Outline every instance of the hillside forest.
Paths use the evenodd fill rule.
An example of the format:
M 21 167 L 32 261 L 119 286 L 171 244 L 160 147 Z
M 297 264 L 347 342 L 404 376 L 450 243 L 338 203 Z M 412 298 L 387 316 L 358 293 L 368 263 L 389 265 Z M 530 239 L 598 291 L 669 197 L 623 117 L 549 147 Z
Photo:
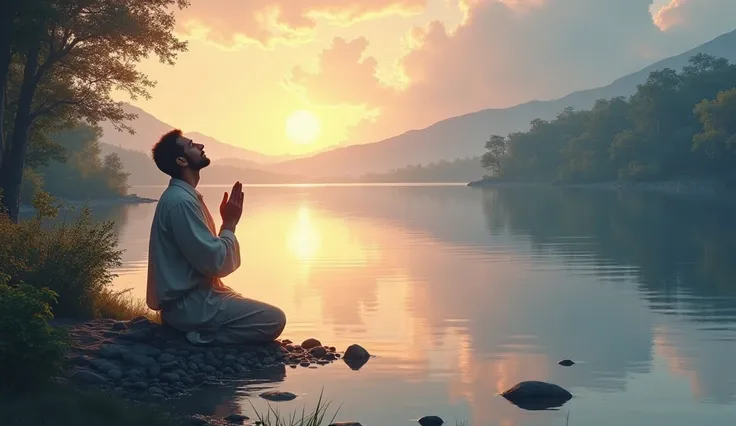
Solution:
M 736 176 L 736 67 L 727 60 L 703 54 L 691 56 L 688 64 L 680 72 L 667 68 L 651 72 L 646 82 L 640 85 L 632 96 L 598 100 L 590 111 L 568 108 L 560 112 L 554 120 L 533 120 L 529 131 L 512 133 L 507 136 L 492 135 L 485 144 L 486 151 L 481 159 L 482 166 L 490 172 L 487 180 L 564 183 L 589 183 L 611 181 L 647 181 L 681 179 L 714 179 L 730 183 Z

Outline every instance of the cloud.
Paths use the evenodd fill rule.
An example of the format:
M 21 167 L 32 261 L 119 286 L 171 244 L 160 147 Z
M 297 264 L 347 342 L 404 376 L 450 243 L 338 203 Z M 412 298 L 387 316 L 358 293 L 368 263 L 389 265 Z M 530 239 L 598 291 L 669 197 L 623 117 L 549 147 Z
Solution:
M 711 19 L 714 15 L 733 16 L 736 14 L 736 1 L 732 0 L 669 0 L 669 2 L 653 12 L 653 22 L 663 31 L 669 31 L 675 29 L 681 29 L 692 30 L 700 27 L 709 25 Z
M 328 49 L 324 50 L 318 59 L 319 69 L 314 72 L 305 71 L 302 67 L 295 67 L 287 80 L 288 85 L 303 89 L 308 99 L 313 102 L 333 105 L 346 103 L 354 105 L 377 106 L 376 102 L 386 103 L 392 95 L 392 90 L 381 83 L 376 76 L 377 61 L 372 57 L 363 57 L 369 43 L 365 36 L 349 41 L 339 37 L 334 39 L 332 44 Z
M 424 127 L 442 119 L 488 108 L 502 108 L 535 99 L 553 99 L 577 90 L 605 85 L 616 78 L 644 67 L 653 61 L 682 51 L 716 36 L 711 32 L 734 25 L 722 18 L 709 21 L 711 33 L 689 34 L 671 38 L 656 25 L 650 8 L 651 0 L 460 0 L 459 5 L 467 10 L 463 24 L 451 32 L 439 20 L 409 31 L 406 44 L 410 49 L 396 64 L 408 83 L 402 91 L 390 90 L 372 72 L 376 64 L 371 58 L 361 59 L 368 44 L 365 38 L 351 41 L 338 40 L 321 58 L 319 71 L 306 75 L 299 71 L 292 82 L 300 86 L 308 98 L 324 102 L 370 105 L 381 114 L 369 117 L 351 131 L 350 143 L 369 142 L 392 136 L 412 128 Z M 706 0 L 723 4 L 734 0 Z M 711 11 L 709 17 L 719 18 L 718 11 Z
M 336 25 L 347 25 L 354 22 L 395 14 L 418 14 L 424 10 L 427 0 L 373 0 L 369 1 L 351 0 L 195 0 L 179 17 L 179 27 L 190 36 L 206 40 L 226 49 L 232 49 L 247 44 L 256 44 L 267 47 L 280 43 L 293 44 L 306 42 L 310 40 L 318 20 L 325 20 Z

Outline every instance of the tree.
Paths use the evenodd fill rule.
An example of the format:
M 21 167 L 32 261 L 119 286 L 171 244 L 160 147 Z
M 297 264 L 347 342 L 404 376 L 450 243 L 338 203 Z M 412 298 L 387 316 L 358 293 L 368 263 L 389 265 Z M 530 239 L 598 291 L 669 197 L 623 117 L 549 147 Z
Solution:
M 500 176 L 502 169 L 502 162 L 507 150 L 507 142 L 505 137 L 493 134 L 485 144 L 485 147 L 487 151 L 481 158 L 481 163 L 482 167 L 491 171 L 493 176 Z
M 715 100 L 704 100 L 695 107 L 695 114 L 702 125 L 703 131 L 695 135 L 693 139 L 693 150 L 704 152 L 713 163 L 715 170 L 733 169 L 736 152 L 736 87 L 730 90 L 720 92 Z
M 60 123 L 88 122 L 93 125 L 107 119 L 119 130 L 133 131 L 125 122 L 136 117 L 124 112 L 120 103 L 113 101 L 110 93 L 115 89 L 125 91 L 133 100 L 139 96 L 150 97 L 148 90 L 156 84 L 136 69 L 136 64 L 153 52 L 161 62 L 173 65 L 178 52 L 186 51 L 186 43 L 178 40 L 173 33 L 175 20 L 168 8 L 173 5 L 183 8 L 188 6 L 189 0 L 35 0 L 50 13 L 22 15 L 19 19 L 29 30 L 16 40 L 22 72 L 12 123 L 12 131 L 7 143 L 0 175 L 4 195 L 3 202 L 13 220 L 18 220 L 20 186 L 29 145 L 29 135 L 36 120 L 43 117 L 53 117 Z

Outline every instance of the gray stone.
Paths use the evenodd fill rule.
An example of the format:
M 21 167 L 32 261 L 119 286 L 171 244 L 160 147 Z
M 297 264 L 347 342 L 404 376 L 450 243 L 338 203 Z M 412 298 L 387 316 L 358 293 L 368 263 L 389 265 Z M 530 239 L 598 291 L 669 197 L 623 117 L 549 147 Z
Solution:
M 569 359 L 565 359 L 558 362 L 559 365 L 568 367 L 573 365 L 575 364 L 574 361 L 573 361 Z
M 213 366 L 209 365 L 208 365 L 204 367 L 204 372 L 208 374 L 213 374 L 217 371 L 216 370 Z
M 141 355 L 153 357 L 154 358 L 160 355 L 162 351 L 148 344 L 143 344 L 139 343 L 131 347 L 130 351 Z
M 149 376 L 154 378 L 159 376 L 161 371 L 161 369 L 159 365 L 155 364 L 148 367 L 147 370 Z
M 529 410 L 542 410 L 559 407 L 561 406 L 572 398 L 572 394 L 568 391 L 558 385 L 539 381 L 525 381 L 517 384 L 500 395 L 521 408 Z
M 125 372 L 125 376 L 128 377 L 139 377 L 143 376 L 143 372 L 141 369 L 137 368 L 132 368 L 126 371 Z
M 188 369 L 193 372 L 197 372 L 199 369 L 199 368 L 196 363 L 190 362 L 187 365 Z
M 309 350 L 310 355 L 314 357 L 319 359 L 323 357 L 327 354 L 327 349 L 321 346 L 316 346 L 318 347 L 314 347 Z
M 117 368 L 115 368 L 107 371 L 107 375 L 111 378 L 115 380 L 119 380 L 121 379 L 123 374 L 121 370 Z
M 181 382 L 188 386 L 190 386 L 194 384 L 195 382 L 194 380 L 186 376 L 181 378 Z
M 123 355 L 128 352 L 127 348 L 121 345 L 113 344 L 106 344 L 101 347 L 99 351 L 100 356 L 104 358 L 111 359 L 122 359 Z
M 177 382 L 179 379 L 179 375 L 175 373 L 171 372 L 166 372 L 168 373 L 163 373 L 160 375 L 160 379 L 168 382 L 171 383 Z
M 319 340 L 313 338 L 309 338 L 304 341 L 300 346 L 304 349 L 308 350 L 315 347 L 319 346 L 323 346 Z
M 96 369 L 101 372 L 107 373 L 108 371 L 113 369 L 117 369 L 118 367 L 117 365 L 105 359 L 100 358 L 96 359 L 91 359 L 90 364 Z
M 149 389 L 150 394 L 151 393 L 155 393 L 162 394 L 165 392 L 160 388 L 155 386 L 151 386 Z
M 349 360 L 361 360 L 366 359 L 370 357 L 370 355 L 367 350 L 360 346 L 361 345 L 353 344 L 348 347 L 343 356 L 344 359 Z
M 165 363 L 160 366 L 161 370 L 165 371 L 169 371 L 174 370 L 179 368 L 179 363 L 176 361 L 172 361 Z
M 114 330 L 120 331 L 127 330 L 128 328 L 127 323 L 124 321 L 116 321 L 112 324 L 111 328 Z
M 157 357 L 157 361 L 162 364 L 164 364 L 175 360 L 176 358 L 175 356 L 169 353 L 165 352 L 164 352 Z
M 229 367 L 225 367 L 224 369 L 223 367 L 223 373 L 231 375 L 235 373 L 235 370 L 233 368 Z
M 260 394 L 259 396 L 265 399 L 272 401 L 289 401 L 294 399 L 298 396 L 295 394 L 290 392 L 278 391 L 267 391 Z
M 329 426 L 362 426 L 362 424 L 358 422 L 348 421 L 343 421 L 339 422 L 335 422 L 330 424 Z
M 418 423 L 422 426 L 441 426 L 444 422 L 440 417 L 436 416 L 424 416 L 419 419 L 418 418 Z
M 230 354 L 225 354 L 223 360 L 226 362 L 230 363 L 235 362 L 237 358 L 234 355 Z
M 129 364 L 143 367 L 147 367 L 156 364 L 156 360 L 154 358 L 130 352 L 123 353 L 123 360 Z
M 107 384 L 108 379 L 95 373 L 88 370 L 76 370 L 70 377 L 71 380 L 75 382 L 93 385 L 98 385 Z

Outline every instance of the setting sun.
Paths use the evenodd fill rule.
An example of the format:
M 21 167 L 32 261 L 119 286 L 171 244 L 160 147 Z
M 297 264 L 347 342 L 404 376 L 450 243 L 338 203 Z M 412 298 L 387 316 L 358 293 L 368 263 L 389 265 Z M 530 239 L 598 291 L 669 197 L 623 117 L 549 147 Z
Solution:
M 312 144 L 317 138 L 321 130 L 319 119 L 311 112 L 306 110 L 300 110 L 293 113 L 286 121 L 286 134 L 291 141 L 298 144 Z

